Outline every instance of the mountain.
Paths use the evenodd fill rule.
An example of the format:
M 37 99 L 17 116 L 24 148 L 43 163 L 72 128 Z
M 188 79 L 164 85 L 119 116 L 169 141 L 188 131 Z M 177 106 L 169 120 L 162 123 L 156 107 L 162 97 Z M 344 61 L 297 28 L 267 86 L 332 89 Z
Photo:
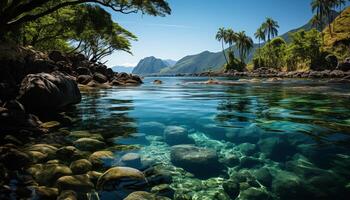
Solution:
M 219 70 L 219 69 L 225 62 L 224 57 L 222 53 L 215 53 L 207 51 L 205 51 L 201 53 L 200 54 L 187 56 L 181 59 L 172 67 L 166 68 L 161 71 L 162 74 L 170 74 L 189 73 L 195 73 L 211 69 L 212 70 Z
M 181 59 L 172 67 L 167 68 L 161 71 L 161 74 L 168 74 L 166 75 L 175 74 L 187 74 L 198 73 L 210 70 L 214 71 L 218 71 L 222 70 L 222 67 L 226 62 L 224 57 L 221 51 L 216 53 L 214 52 L 204 51 L 204 52 L 194 55 L 187 56 Z M 290 42 L 290 33 L 293 33 L 303 29 L 307 31 L 313 28 L 311 20 L 308 23 L 300 27 L 287 32 L 281 35 L 281 36 L 285 41 Z M 246 62 L 250 62 L 251 61 L 256 50 L 260 45 L 255 43 L 253 48 L 247 57 Z M 235 55 L 238 56 L 238 49 L 235 47 L 233 47 Z M 334 11 L 332 15 L 334 19 L 339 13 Z M 228 52 L 228 49 L 224 50 Z M 265 44 L 260 44 L 263 45 Z
M 131 73 L 133 71 L 134 67 L 120 66 L 115 66 L 111 68 L 113 69 L 112 70 L 115 72 L 120 72 Z
M 171 67 L 175 65 L 177 61 L 169 59 L 162 60 L 165 62 L 170 66 L 168 67 Z
M 146 75 L 150 75 L 159 73 L 159 72 L 165 68 L 169 67 L 170 65 L 166 62 L 160 59 L 159 59 L 152 56 L 151 57 L 147 57 L 141 60 L 133 70 L 132 72 L 133 74 Z

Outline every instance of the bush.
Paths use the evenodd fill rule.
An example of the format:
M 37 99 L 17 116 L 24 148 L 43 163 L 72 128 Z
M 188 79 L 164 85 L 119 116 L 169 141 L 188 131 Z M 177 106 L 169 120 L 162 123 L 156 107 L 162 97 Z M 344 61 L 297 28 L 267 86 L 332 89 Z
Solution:
M 228 55 L 228 64 L 225 65 L 225 70 L 228 71 L 234 70 L 239 71 L 244 71 L 244 70 L 246 66 L 246 64 L 238 59 L 235 58 L 233 52 L 230 51 Z

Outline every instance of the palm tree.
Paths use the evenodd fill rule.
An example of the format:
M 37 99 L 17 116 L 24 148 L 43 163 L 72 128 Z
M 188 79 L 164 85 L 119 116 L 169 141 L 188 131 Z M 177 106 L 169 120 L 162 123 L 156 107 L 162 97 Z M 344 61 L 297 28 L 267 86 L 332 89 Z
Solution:
M 229 64 L 227 59 L 225 51 L 224 44 L 227 40 L 227 36 L 225 28 L 222 27 L 221 29 L 220 27 L 216 35 L 216 41 L 217 39 L 220 43 L 221 40 L 222 46 L 222 50 L 224 55 L 225 61 L 226 59 L 227 66 Z
M 321 32 L 324 28 L 324 18 L 326 17 L 328 20 L 329 24 L 328 24 L 331 37 L 332 37 L 331 22 L 331 8 L 335 6 L 335 1 L 333 0 L 312 0 L 311 6 L 312 10 L 312 12 L 316 12 L 316 16 L 318 17 L 320 21 L 320 24 Z M 323 39 L 323 34 L 322 37 Z
M 253 42 L 252 38 L 246 35 L 245 32 L 246 31 L 242 31 L 237 33 L 237 46 L 239 50 L 240 58 L 241 62 L 244 62 L 245 60 L 247 55 L 253 47 Z
M 233 47 L 237 40 L 237 34 L 231 29 L 227 29 L 226 32 L 226 41 L 229 45 L 233 55 L 234 55 Z
M 270 42 L 270 40 L 274 37 L 278 35 L 278 30 L 279 26 L 277 21 L 276 21 L 271 18 L 266 18 L 266 20 L 263 24 L 262 26 L 264 30 L 265 34 L 266 36 L 267 34 L 268 42 Z
M 259 51 L 261 47 L 261 41 L 264 41 L 264 43 L 266 39 L 265 34 L 264 27 L 262 26 L 258 28 L 255 34 L 254 34 L 256 39 L 258 39 L 259 43 Z M 261 65 L 261 56 L 259 53 L 259 68 Z
M 346 5 L 347 0 L 333 0 L 333 4 L 334 8 L 339 8 L 340 13 L 340 15 L 342 11 L 342 7 Z
M 261 46 L 261 41 L 264 41 L 264 43 L 266 39 L 265 34 L 264 28 L 262 26 L 258 28 L 254 35 L 255 35 L 255 38 L 258 39 L 259 43 L 259 49 Z

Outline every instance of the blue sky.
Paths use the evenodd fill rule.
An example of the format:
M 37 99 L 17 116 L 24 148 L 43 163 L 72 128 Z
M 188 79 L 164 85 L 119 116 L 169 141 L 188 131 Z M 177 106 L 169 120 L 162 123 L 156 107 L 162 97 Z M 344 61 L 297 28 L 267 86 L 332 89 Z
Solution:
M 138 37 L 138 41 L 132 43 L 132 49 L 133 55 L 121 52 L 117 52 L 108 57 L 107 65 L 111 67 L 117 65 L 122 65 L 135 66 L 140 59 L 149 56 L 153 56 L 164 59 L 169 59 L 178 60 L 187 55 L 192 55 L 207 50 L 215 52 L 220 51 L 221 46 L 215 39 L 216 30 L 220 27 L 229 27 L 236 31 L 244 30 L 249 36 L 253 37 L 256 30 L 267 17 L 271 17 L 278 22 L 280 26 L 279 33 L 281 34 L 305 24 L 312 16 L 310 5 L 310 0 L 168 0 L 169 4 L 172 9 L 172 14 L 165 17 L 155 17 L 138 14 L 130 14 L 126 15 L 118 13 L 112 13 L 113 20 L 132 32 Z

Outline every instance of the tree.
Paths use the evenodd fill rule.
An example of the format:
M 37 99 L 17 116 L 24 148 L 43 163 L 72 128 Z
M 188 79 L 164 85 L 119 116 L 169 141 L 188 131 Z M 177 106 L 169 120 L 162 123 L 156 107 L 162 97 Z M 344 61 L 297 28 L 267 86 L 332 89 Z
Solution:
M 254 45 L 252 38 L 251 38 L 245 34 L 245 31 L 242 31 L 237 33 L 237 46 L 239 51 L 240 57 L 241 62 L 244 63 L 247 55 L 252 48 L 253 48 L 253 43 Z
M 229 28 L 229 29 L 226 30 L 226 42 L 228 43 L 232 53 L 233 53 L 234 56 L 234 52 L 233 48 L 235 43 L 236 43 L 237 39 L 237 35 L 233 30 Z
M 62 8 L 69 6 L 75 6 L 81 4 L 95 4 L 113 10 L 113 11 L 127 14 L 130 13 L 136 13 L 140 11 L 145 14 L 157 16 L 163 16 L 172 12 L 168 4 L 165 0 L 25 0 L 27 1 L 20 0 L 4 1 L 2 0 L 0 10 L 0 36 L 4 36 L 8 31 L 16 29 L 25 23 L 31 22 L 35 20 L 50 14 Z
M 274 37 L 278 35 L 278 30 L 279 26 L 277 21 L 276 21 L 271 18 L 266 18 L 266 20 L 263 24 L 262 26 L 264 30 L 265 34 L 266 35 L 268 39 L 267 41 L 270 42 L 270 40 Z
M 297 32 L 290 34 L 291 39 L 291 43 L 288 45 L 287 49 L 286 62 L 288 69 L 293 70 L 298 66 L 303 67 L 309 67 L 311 68 L 318 67 L 319 61 L 324 60 L 323 55 L 321 51 L 322 42 L 321 37 L 321 33 L 316 30 L 317 29 L 313 29 L 309 31 L 301 30 Z
M 116 50 L 119 50 L 127 52 L 131 54 L 130 47 L 131 45 L 129 40 L 136 40 L 136 36 L 121 27 L 117 24 L 113 24 L 112 30 L 103 29 L 101 30 L 95 30 L 93 29 L 87 30 L 80 34 L 79 38 L 77 38 L 77 44 L 78 42 L 77 50 L 85 55 L 90 61 L 95 62 L 99 61 L 105 57 L 111 54 Z
M 332 37 L 331 22 L 332 21 L 331 18 L 332 18 L 331 13 L 332 7 L 336 6 L 335 5 L 335 1 L 333 0 L 312 0 L 311 4 L 312 12 L 315 13 L 316 11 L 316 15 L 319 21 L 319 25 L 321 29 L 321 32 L 324 28 L 324 20 L 322 20 L 326 17 L 328 20 L 328 24 L 331 37 Z M 322 37 L 323 39 L 323 34 Z
M 265 38 L 264 26 L 263 28 L 262 26 L 258 28 L 254 35 L 257 40 L 258 38 L 259 47 L 258 51 L 260 51 L 261 45 L 261 41 L 264 41 L 265 43 L 266 37 Z M 259 55 L 259 68 L 261 65 L 261 58 Z
M 223 27 L 219 28 L 219 29 L 216 35 L 216 41 L 217 39 L 220 43 L 221 40 L 222 47 L 222 51 L 227 64 L 228 65 L 229 63 L 226 56 L 224 44 L 227 40 L 227 36 L 226 32 L 227 33 L 224 27 Z

